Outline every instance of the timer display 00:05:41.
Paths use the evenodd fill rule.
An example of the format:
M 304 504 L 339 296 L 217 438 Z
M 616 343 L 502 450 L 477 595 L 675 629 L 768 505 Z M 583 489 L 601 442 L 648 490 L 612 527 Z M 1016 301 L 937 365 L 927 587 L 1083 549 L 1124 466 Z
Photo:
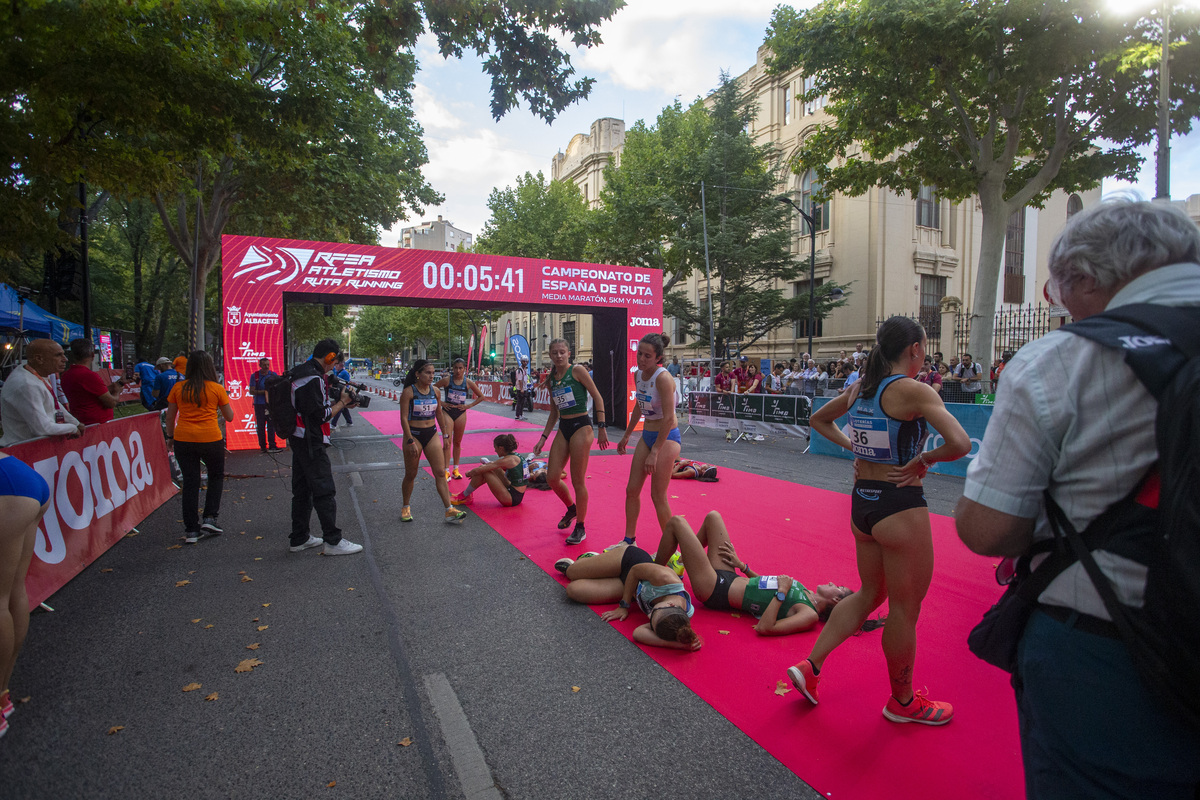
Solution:
M 520 294 L 524 293 L 524 280 L 523 269 L 506 268 L 502 275 L 493 275 L 491 265 L 478 266 L 471 264 L 465 265 L 460 272 L 453 264 L 445 263 L 439 265 L 426 261 L 423 270 L 423 282 L 426 289 L 440 288 L 444 290 L 463 289 L 470 291 L 490 292 L 494 290 L 503 290 Z

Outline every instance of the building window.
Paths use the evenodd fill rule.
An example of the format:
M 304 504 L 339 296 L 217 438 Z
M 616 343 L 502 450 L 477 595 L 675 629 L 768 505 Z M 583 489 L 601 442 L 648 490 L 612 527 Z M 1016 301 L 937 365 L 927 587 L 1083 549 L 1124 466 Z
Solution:
M 1076 214 L 1083 210 L 1083 203 L 1080 197 L 1076 194 L 1072 194 L 1068 199 L 1067 206 L 1067 219 L 1068 221 Z
M 827 96 L 820 96 L 814 100 L 806 101 L 804 109 L 804 114 L 809 115 L 815 114 L 818 109 L 823 108 L 826 104 L 827 100 Z M 815 79 L 810 76 L 804 79 L 803 84 L 803 90 L 805 95 L 813 89 L 815 84 Z
M 917 195 L 916 203 L 917 219 L 916 226 L 940 230 L 940 204 L 934 188 L 929 186 L 922 186 Z
M 564 321 L 562 324 L 562 338 L 567 341 L 570 353 L 574 356 L 576 353 L 576 321 Z
M 673 335 L 673 344 L 682 345 L 686 344 L 687 336 L 686 327 L 680 323 L 680 320 L 676 317 L 672 317 Z
M 801 201 L 800 206 L 816 220 L 816 232 L 828 231 L 830 223 L 830 205 L 828 199 L 814 209 L 812 205 L 813 196 L 820 193 L 823 187 L 821 183 L 817 180 L 815 171 L 809 170 L 804 175 L 801 185 Z M 802 230 L 802 234 L 808 234 L 807 230 Z
M 809 336 L 808 329 L 808 300 L 810 292 L 810 283 L 806 280 L 793 283 L 793 296 L 797 298 L 803 298 L 802 307 L 803 313 L 794 324 L 794 339 L 805 339 Z M 813 338 L 819 338 L 823 336 L 823 319 L 815 318 L 813 326 Z M 817 279 L 812 288 L 814 292 L 823 285 L 825 279 Z
M 1005 259 L 1003 303 L 1023 303 L 1025 298 L 1024 256 L 1025 234 L 1025 219 L 1026 211 L 1023 206 L 1012 214 L 1007 224 L 1005 242 Z
M 929 337 L 939 337 L 941 332 L 941 315 L 940 302 L 946 293 L 947 278 L 922 275 L 920 283 L 920 297 L 919 320 Z
M 790 85 L 783 88 L 783 119 L 784 125 L 790 125 L 792 113 L 792 105 L 793 101 L 791 88 Z

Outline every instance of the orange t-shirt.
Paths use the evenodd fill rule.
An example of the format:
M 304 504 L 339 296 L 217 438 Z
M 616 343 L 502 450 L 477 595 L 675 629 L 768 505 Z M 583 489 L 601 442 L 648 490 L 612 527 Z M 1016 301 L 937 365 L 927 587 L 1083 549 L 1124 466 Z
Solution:
M 227 392 L 221 384 L 211 381 L 206 381 L 202 405 L 198 405 L 184 399 L 183 392 L 185 381 L 179 381 L 171 389 L 167 401 L 178 406 L 178 414 L 174 430 L 174 439 L 178 441 L 202 443 L 218 441 L 223 438 L 217 420 L 218 408 L 230 404 Z

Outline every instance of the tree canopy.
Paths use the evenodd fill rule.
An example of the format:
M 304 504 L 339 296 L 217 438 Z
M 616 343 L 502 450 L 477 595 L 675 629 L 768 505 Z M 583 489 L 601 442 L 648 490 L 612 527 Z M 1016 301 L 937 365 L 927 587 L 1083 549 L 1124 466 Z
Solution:
M 784 6 L 775 10 L 766 42 L 774 54 L 769 68 L 780 75 L 798 68 L 812 79 L 803 102 L 825 97 L 832 122 L 807 137 L 792 166 L 798 173 L 815 168 L 826 193 L 861 195 L 876 185 L 913 195 L 925 184 L 952 201 L 978 196 L 983 222 L 970 344 L 972 352 L 989 354 L 1006 225 L 1013 212 L 1027 205 L 1039 207 L 1054 190 L 1081 191 L 1097 187 L 1105 176 L 1131 179 L 1142 159 L 1135 150 L 1155 138 L 1158 62 L 1145 58 L 1145 41 L 1155 39 L 1156 21 L 1119 15 L 1099 0 L 831 0 L 805 12 Z M 1172 21 L 1174 60 L 1171 84 L 1172 131 L 1186 134 L 1200 109 L 1196 45 L 1197 13 L 1189 12 Z
M 577 186 L 572 182 L 546 181 L 541 171 L 535 176 L 528 172 L 517 179 L 516 185 L 492 191 L 487 202 L 491 215 L 476 243 L 474 251 L 487 254 L 576 261 L 583 261 L 588 237 L 588 209 Z

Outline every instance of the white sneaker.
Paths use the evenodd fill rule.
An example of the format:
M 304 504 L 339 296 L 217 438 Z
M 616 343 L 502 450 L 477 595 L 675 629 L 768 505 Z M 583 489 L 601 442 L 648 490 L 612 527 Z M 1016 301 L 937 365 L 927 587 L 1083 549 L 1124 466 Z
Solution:
M 556 561 L 554 565 L 554 568 L 561 573 L 565 574 L 568 568 L 574 563 L 573 559 L 564 557 Z
M 300 545 L 292 546 L 289 547 L 290 552 L 300 552 L 304 550 L 316 547 L 323 544 L 323 539 L 310 535 L 307 541 Z
M 762 434 L 758 434 L 753 437 L 755 442 L 759 442 L 764 441 L 766 437 Z
M 344 555 L 357 553 L 363 550 L 362 545 L 356 544 L 343 538 L 337 545 L 331 545 L 326 542 L 323 552 L 324 555 Z

